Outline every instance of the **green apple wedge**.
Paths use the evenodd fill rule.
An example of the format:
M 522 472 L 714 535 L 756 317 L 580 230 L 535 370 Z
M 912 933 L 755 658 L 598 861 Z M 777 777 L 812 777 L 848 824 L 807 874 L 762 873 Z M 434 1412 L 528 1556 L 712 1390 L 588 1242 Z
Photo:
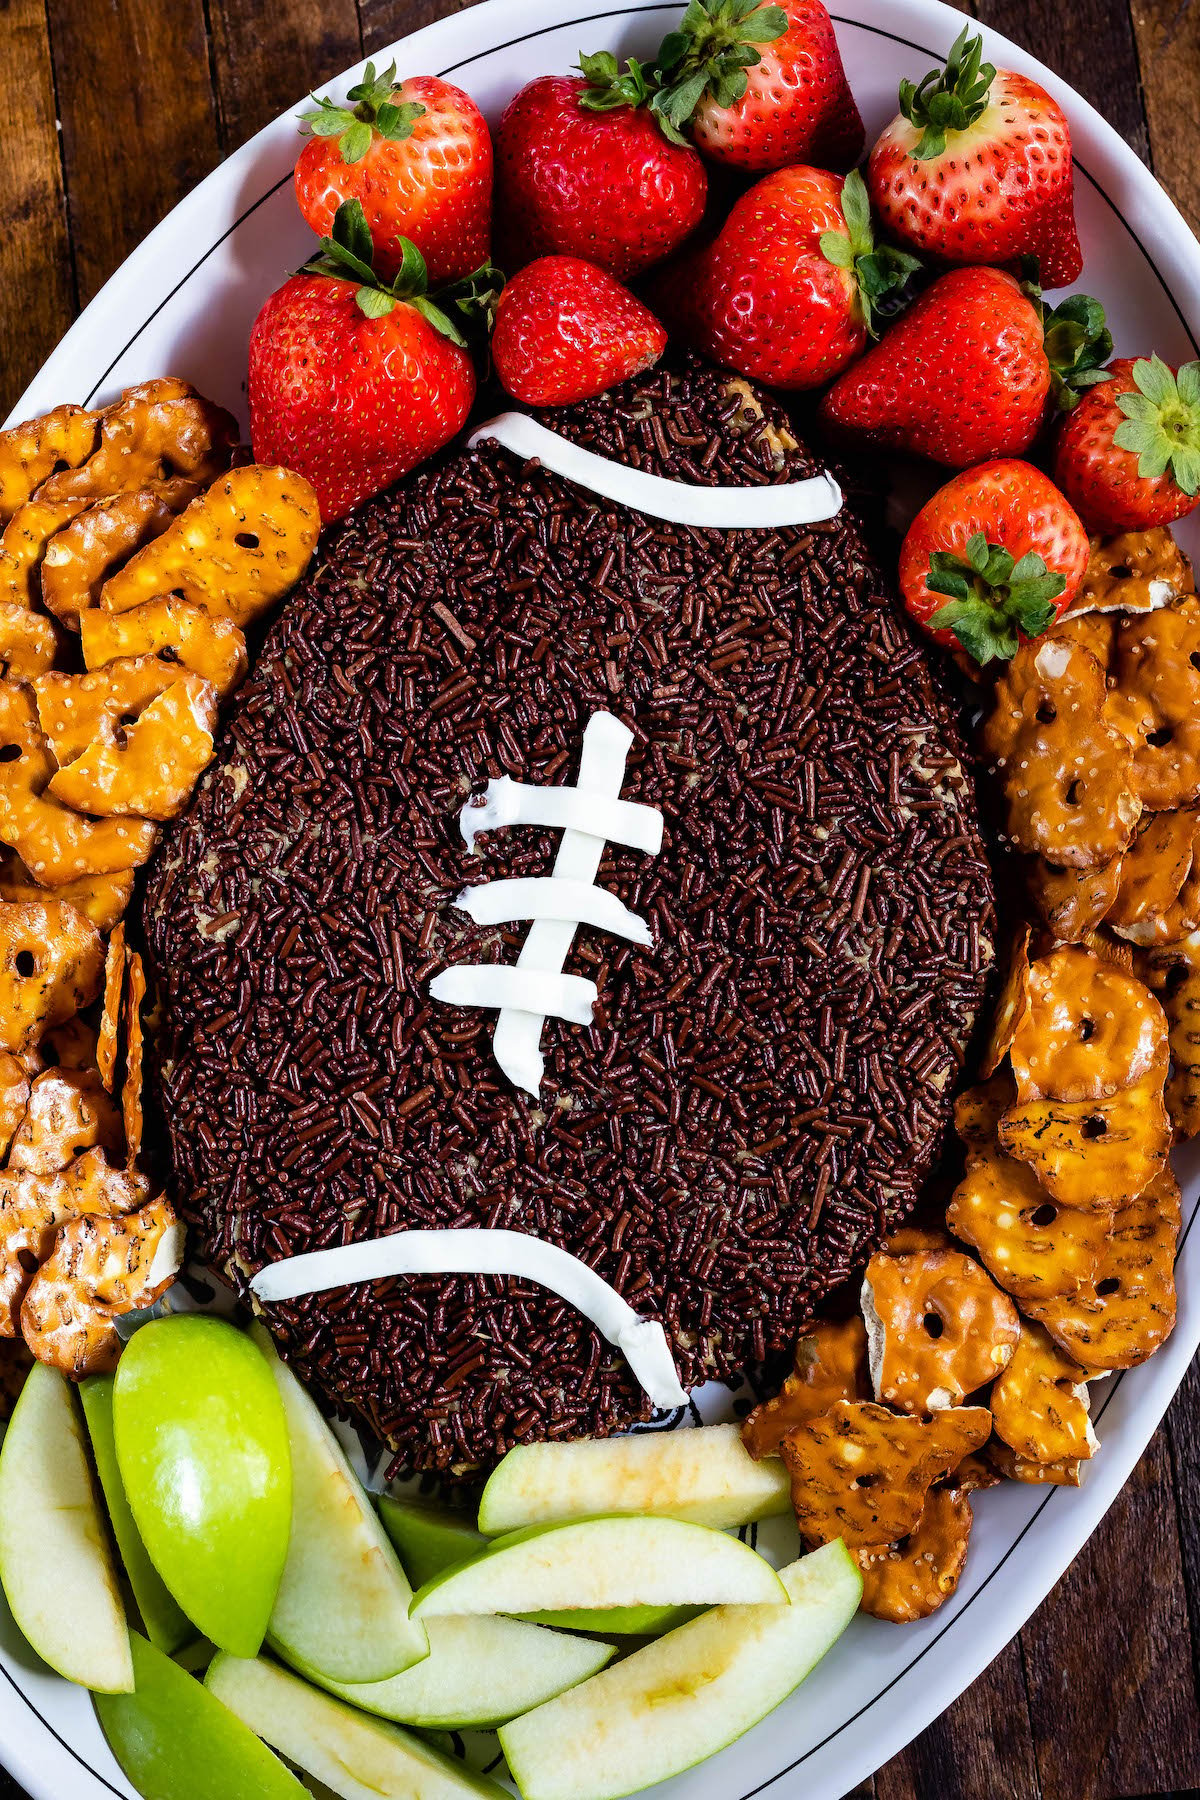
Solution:
M 131 1784 L 147 1800 L 309 1800 L 307 1789 L 252 1732 L 197 1681 L 138 1634 L 131 1633 L 136 1692 L 120 1696 L 96 1696 L 95 1705 L 100 1724 L 113 1755 Z
M 180 1314 L 156 1320 L 139 1329 L 122 1353 L 113 1390 L 113 1426 L 120 1474 L 133 1517 L 151 1560 L 176 1602 L 204 1636 L 221 1648 L 252 1656 L 262 1645 L 287 1555 L 291 1516 L 291 1472 L 286 1419 L 271 1372 L 250 1339 L 225 1320 L 194 1314 Z
M 117 1459 L 112 1416 L 113 1376 L 92 1376 L 80 1383 L 79 1392 L 97 1471 L 117 1549 L 150 1642 L 170 1656 L 197 1637 L 197 1633 L 158 1575 L 137 1529 L 126 1496 Z
M 488 1547 L 489 1540 L 473 1528 L 467 1515 L 426 1501 L 406 1501 L 384 1494 L 377 1501 L 380 1517 L 414 1587 L 420 1587 L 445 1570 L 472 1559 Z M 669 1605 L 587 1610 L 573 1609 L 517 1615 L 529 1622 L 558 1630 L 606 1634 L 610 1636 L 655 1636 L 694 1616 L 694 1609 Z
M 616 1800 L 679 1774 L 733 1742 L 783 1701 L 807 1676 L 841 1634 L 858 1608 L 862 1587 L 859 1571 L 840 1540 L 789 1566 L 781 1576 L 792 1604 L 783 1607 L 721 1606 L 642 1649 L 578 1687 L 499 1729 L 508 1764 L 524 1800 Z
M 426 1659 L 386 1681 L 365 1685 L 320 1681 L 320 1685 L 358 1709 L 422 1729 L 489 1728 L 527 1711 L 592 1676 L 614 1658 L 616 1648 L 585 1637 L 574 1637 L 504 1617 L 482 1616 L 431 1617 L 427 1623 L 430 1652 Z
M 662 1433 L 641 1433 L 621 1438 L 516 1446 L 503 1458 L 483 1489 L 478 1518 L 480 1532 L 490 1537 L 526 1526 L 618 1513 L 663 1515 L 725 1530 L 789 1511 L 790 1483 L 782 1462 L 774 1458 L 755 1461 L 744 1448 L 737 1425 L 715 1425 Z
M 708 1527 L 666 1518 L 619 1516 L 534 1527 L 499 1538 L 475 1560 L 435 1577 L 418 1591 L 411 1610 L 418 1619 L 455 1614 L 520 1613 L 649 1605 L 698 1605 L 723 1603 L 786 1604 L 788 1598 L 776 1573 L 762 1557 L 737 1539 Z
M 506 1789 L 445 1755 L 393 1723 L 361 1713 L 265 1659 L 242 1660 L 218 1654 L 205 1678 L 209 1691 L 279 1753 L 343 1800 L 381 1800 L 381 1795 L 403 1800 L 511 1800 Z
M 389 1538 L 339 1444 L 316 1405 L 279 1358 L 264 1327 L 255 1324 L 251 1332 L 270 1369 L 286 1415 L 293 1477 L 290 1546 L 267 1632 L 268 1643 L 302 1674 L 341 1682 L 370 1683 L 384 1680 L 428 1656 L 429 1646 L 424 1628 L 409 1616 L 413 1592 Z
M 99 1692 L 130 1692 L 135 1682 L 128 1629 L 75 1396 L 65 1376 L 37 1362 L 28 1376 L 0 1450 L 0 1579 L 15 1623 L 38 1656 L 64 1678 Z

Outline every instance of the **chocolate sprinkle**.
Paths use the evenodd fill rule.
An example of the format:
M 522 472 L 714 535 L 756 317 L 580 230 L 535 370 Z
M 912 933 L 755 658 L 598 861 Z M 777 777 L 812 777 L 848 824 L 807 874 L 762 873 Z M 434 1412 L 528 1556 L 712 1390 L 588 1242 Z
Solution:
M 181 1204 L 205 1256 L 239 1283 L 273 1259 L 405 1228 L 506 1225 L 563 1243 L 669 1330 L 685 1385 L 731 1374 L 790 1345 L 800 1324 L 912 1207 L 937 1150 L 992 956 L 993 894 L 957 732 L 925 659 L 848 513 L 824 526 L 733 534 L 674 526 L 625 512 L 487 444 L 454 453 L 327 535 L 323 564 L 286 606 L 235 704 L 211 770 L 152 870 L 144 916 L 161 1011 L 158 1078 Z M 621 1359 L 574 1310 L 540 1288 L 496 1278 L 442 1277 L 362 1285 L 271 1308 L 268 1320 L 291 1364 L 334 1408 L 363 1420 L 419 1467 L 488 1463 L 517 1441 L 610 1432 L 650 1412 Z M 490 1052 L 495 1016 L 431 1002 L 428 981 L 448 963 L 516 959 L 525 929 L 476 928 L 451 902 L 464 884 L 551 871 L 556 835 L 527 827 L 487 835 L 468 857 L 457 826 L 464 799 L 498 774 L 547 785 L 574 780 L 585 721 L 606 707 L 635 730 L 622 797 L 660 807 L 667 827 L 660 857 L 609 848 L 598 879 L 652 925 L 649 950 L 580 930 L 567 969 L 594 979 L 601 997 L 592 1029 L 548 1021 L 540 1102 L 511 1089 Z M 787 439 L 784 413 L 697 365 L 657 372 L 547 422 L 598 453 L 700 485 L 797 479 L 819 465 Z

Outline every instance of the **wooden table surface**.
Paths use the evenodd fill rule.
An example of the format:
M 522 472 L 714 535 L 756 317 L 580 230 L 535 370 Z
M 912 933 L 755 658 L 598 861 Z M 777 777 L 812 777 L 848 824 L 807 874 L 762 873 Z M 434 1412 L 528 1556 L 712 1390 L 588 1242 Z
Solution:
M 0 417 L 7 411 L 80 308 L 157 221 L 214 166 L 300 93 L 403 34 L 455 8 L 456 0 L 275 0 L 269 7 L 240 0 L 0 0 L 4 119 L 0 135 Z M 877 1800 L 1114 1800 L 1200 1788 L 1200 1379 L 1194 1368 L 1134 1476 L 1081 1556 L 1023 1632 L 960 1701 L 861 1791 Z M 1156 172 L 1194 227 L 1200 226 L 1200 0 L 1011 0 L 979 0 L 975 12 L 1040 56 L 1094 103 Z M 0 1800 L 19 1800 L 18 1791 L 0 1771 Z

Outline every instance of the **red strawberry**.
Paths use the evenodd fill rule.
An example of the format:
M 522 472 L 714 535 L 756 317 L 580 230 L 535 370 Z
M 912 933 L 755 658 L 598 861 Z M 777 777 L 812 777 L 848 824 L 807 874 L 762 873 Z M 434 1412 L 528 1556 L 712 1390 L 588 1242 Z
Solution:
M 1013 656 L 1022 638 L 1038 636 L 1068 607 L 1080 586 L 1089 558 L 1089 539 L 1069 502 L 1043 473 L 1023 461 L 999 460 L 959 474 L 935 494 L 913 521 L 900 552 L 899 581 L 908 610 L 940 644 L 959 643 L 980 664 Z
M 395 63 L 379 77 L 368 62 L 362 82 L 350 90 L 345 108 L 322 97 L 303 123 L 312 136 L 297 160 L 294 179 L 299 206 L 308 224 L 319 236 L 329 236 L 338 207 L 350 198 L 360 201 L 374 240 L 376 271 L 388 280 L 399 272 L 406 238 L 416 244 L 425 259 L 431 284 L 440 285 L 468 275 L 486 261 L 489 255 L 493 166 L 491 138 L 481 112 L 467 94 L 435 76 L 417 76 L 397 84 Z
M 1026 255 L 1038 258 L 1042 283 L 1049 288 L 1075 281 L 1083 265 L 1073 212 L 1074 183 L 1070 131 L 1065 115 L 1044 89 L 1026 77 L 981 63 L 982 40 L 965 28 L 950 52 L 944 71 L 932 71 L 918 86 L 906 81 L 900 87 L 901 112 L 875 144 L 868 166 L 868 186 L 881 222 L 893 236 L 923 252 L 956 263 L 1002 264 Z
M 849 87 L 830 16 L 822 0 L 783 0 L 783 5 L 768 5 L 759 0 L 691 0 L 679 27 L 663 41 L 655 74 L 664 87 L 652 105 L 681 127 L 689 123 L 696 146 L 714 160 L 760 173 L 800 162 L 845 172 L 859 159 L 864 143 L 863 123 Z M 745 45 L 757 49 L 757 60 L 745 67 Z M 702 78 L 706 85 L 697 104 L 694 84 Z
M 660 307 L 694 346 L 716 361 L 775 387 L 801 389 L 823 385 L 862 352 L 872 327 L 872 305 L 916 270 L 915 260 L 895 251 L 873 248 L 866 191 L 857 171 L 844 179 L 818 169 L 799 166 L 769 174 L 735 203 L 716 241 L 664 273 L 656 286 Z
M 316 489 L 323 518 L 328 521 L 396 480 L 448 442 L 464 423 L 475 395 L 473 363 L 451 318 L 425 296 L 425 270 L 418 251 L 409 244 L 398 278 L 388 286 L 372 274 L 370 233 L 359 203 L 351 200 L 338 210 L 333 239 L 325 240 L 322 254 L 269 298 L 256 318 L 249 345 L 249 392 L 252 442 L 257 460 L 287 466 L 307 477 Z
M 496 372 L 505 389 L 520 401 L 535 406 L 571 404 L 597 395 L 657 363 L 666 346 L 667 334 L 651 312 L 607 272 L 579 259 L 556 255 L 538 259 L 517 273 L 498 302 L 492 340 L 492 356 Z
M 1110 380 L 1092 390 L 1065 422 L 1055 448 L 1054 475 L 1092 531 L 1105 535 L 1169 524 L 1191 512 L 1200 502 L 1200 362 L 1193 361 L 1174 370 L 1156 356 L 1148 360 L 1120 359 L 1109 365 Z
M 967 467 L 994 457 L 1019 455 L 1029 448 L 1043 427 L 1051 394 L 1064 411 L 1076 403 L 1079 388 L 1103 377 L 1099 368 L 1113 347 L 1099 302 L 1075 295 L 1050 314 L 1006 272 L 982 266 L 950 271 L 933 284 L 864 357 L 843 373 L 822 401 L 821 418 L 837 434 L 878 447 L 905 451 L 956 467 Z
M 504 267 L 511 269 L 547 253 L 580 256 L 624 280 L 667 256 L 689 236 L 703 216 L 707 187 L 703 163 L 694 148 L 670 141 L 646 106 L 626 103 L 615 85 L 604 91 L 584 78 L 546 76 L 529 83 L 510 101 L 497 130 L 497 233 Z M 614 84 L 629 78 L 617 77 L 615 58 L 596 58 L 587 62 L 610 64 Z

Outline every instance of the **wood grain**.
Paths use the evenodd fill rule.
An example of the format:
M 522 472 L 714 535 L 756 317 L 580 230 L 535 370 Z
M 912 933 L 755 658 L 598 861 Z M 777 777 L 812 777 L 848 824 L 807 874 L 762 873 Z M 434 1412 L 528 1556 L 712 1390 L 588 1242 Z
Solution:
M 991 1800 L 1028 1800 L 1038 1792 L 1031 1723 L 1019 1645 L 1013 1642 L 999 1655 L 981 1677 L 927 1730 L 879 1772 L 875 1779 L 876 1800 L 976 1800 L 985 1795 Z
M 1195 231 L 1200 229 L 1200 7 L 1194 0 L 1134 0 L 1133 20 L 1155 170 Z
M 222 145 L 227 155 L 292 103 L 299 112 L 304 96 L 358 60 L 362 52 L 358 13 L 354 0 L 287 0 L 286 4 L 247 6 L 244 0 L 211 0 L 209 8 L 214 72 Z

